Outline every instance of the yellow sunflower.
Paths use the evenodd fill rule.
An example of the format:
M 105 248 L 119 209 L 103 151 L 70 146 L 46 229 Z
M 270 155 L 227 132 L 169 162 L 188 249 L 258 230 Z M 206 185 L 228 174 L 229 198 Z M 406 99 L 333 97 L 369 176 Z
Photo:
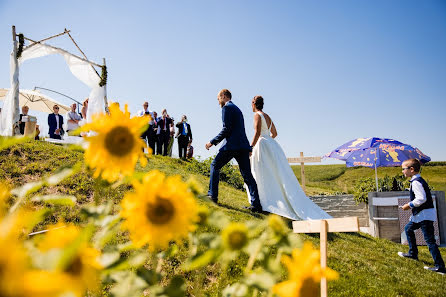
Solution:
M 294 249 L 292 253 L 292 257 L 284 256 L 282 257 L 282 261 L 286 266 L 288 270 L 289 276 L 288 280 L 277 284 L 273 286 L 273 293 L 274 293 L 282 297 L 298 297 L 303 296 L 307 297 L 318 296 L 320 295 L 320 289 L 319 284 L 322 276 L 328 280 L 337 279 L 339 274 L 329 268 L 322 269 L 320 266 L 320 255 L 319 251 L 313 249 L 311 243 L 306 242 L 302 249 Z
M 148 243 L 151 250 L 167 247 L 170 241 L 176 241 L 186 237 L 188 233 L 195 228 L 195 222 L 198 221 L 197 210 L 197 203 L 193 195 L 188 189 L 187 184 L 183 182 L 179 176 L 167 177 L 161 172 L 154 170 L 147 174 L 143 178 L 142 183 L 135 181 L 134 184 L 135 191 L 126 194 L 121 204 L 122 208 L 121 215 L 125 220 L 122 227 L 130 231 L 130 237 L 135 245 L 140 247 Z
M 194 177 L 191 177 L 187 182 L 188 187 L 191 192 L 195 195 L 198 195 L 202 193 L 203 192 L 203 188 L 202 187 Z
M 239 223 L 230 223 L 222 232 L 222 238 L 224 246 L 228 249 L 234 251 L 241 250 L 248 242 L 248 229 L 245 224 Z
M 67 285 L 69 291 L 73 292 L 76 296 L 80 297 L 84 296 L 86 290 L 95 291 L 99 290 L 99 273 L 101 268 L 102 268 L 98 261 L 100 254 L 99 250 L 83 245 L 67 264 L 60 270 L 57 272 L 62 272 L 61 278 L 65 278 L 67 281 L 66 285 Z
M 144 142 L 140 137 L 146 128 L 148 123 L 147 117 L 135 117 L 131 118 L 126 104 L 124 112 L 120 110 L 118 105 L 114 104 L 110 106 L 110 114 L 99 114 L 93 116 L 93 122 L 82 126 L 82 131 L 86 132 L 93 131 L 92 135 L 85 138 L 90 143 L 85 153 L 85 159 L 89 166 L 95 169 L 94 177 L 101 177 L 112 182 L 124 176 L 128 176 L 132 174 L 139 158 L 142 166 L 146 166 L 147 160 L 143 152 Z
M 101 267 L 98 261 L 101 252 L 89 246 L 88 237 L 79 228 L 73 225 L 59 223 L 47 228 L 51 231 L 38 236 L 41 238 L 35 238 L 38 242 L 37 246 L 41 252 L 46 252 L 56 258 L 55 263 L 52 267 L 47 267 L 48 271 L 35 271 L 27 276 L 30 280 L 34 279 L 43 281 L 47 279 L 52 279 L 54 283 L 51 287 L 46 287 L 38 284 L 34 284 L 33 289 L 36 294 L 51 294 L 51 292 L 70 292 L 79 297 L 84 296 L 86 290 L 96 291 L 99 286 L 99 274 Z
M 65 266 L 58 269 L 50 270 L 31 270 L 24 274 L 22 279 L 27 286 L 23 289 L 28 293 L 26 296 L 40 297 L 61 296 L 61 293 L 70 293 L 77 297 L 84 297 L 86 290 L 98 292 L 99 284 L 99 271 L 101 268 L 97 261 L 99 254 L 97 250 L 87 247 L 82 247 L 70 260 Z
M 201 225 L 205 225 L 207 224 L 210 213 L 207 207 L 203 205 L 200 205 L 198 208 L 197 214 L 199 219 L 198 220 L 198 224 Z
M 10 196 L 8 188 L 5 184 L 1 183 L 0 184 L 0 217 L 6 214 L 7 204 L 7 200 L 9 197 Z
M 289 234 L 289 229 L 283 219 L 277 215 L 269 215 L 268 218 L 268 225 L 275 234 L 280 235 L 286 235 L 288 232 Z
M 21 241 L 17 240 L 17 235 L 23 232 L 14 229 L 20 229 L 26 225 L 23 221 L 18 219 L 17 212 L 13 215 L 9 215 L 2 220 L 0 219 L 0 254 L 0 296 L 5 297 L 25 297 L 29 296 L 38 297 L 52 297 L 61 296 L 62 292 L 66 291 L 65 284 L 69 282 L 63 283 L 55 282 L 61 273 L 52 273 L 51 277 L 45 277 L 46 271 L 33 269 L 30 265 L 30 261 Z M 20 215 L 21 217 L 26 212 L 21 212 Z
M 15 240 L 9 237 L 8 238 L 2 237 L 0 240 L 0 296 L 12 297 L 13 296 L 26 296 L 23 287 L 24 281 L 23 277 L 26 271 L 26 267 L 27 261 L 26 254 L 21 245 Z
M 55 225 L 47 228 L 51 230 L 44 235 L 43 235 L 38 245 L 39 249 L 42 251 L 47 251 L 51 249 L 61 249 L 66 247 L 70 244 L 79 236 L 80 232 L 78 228 L 72 225 L 66 225 L 59 223 Z

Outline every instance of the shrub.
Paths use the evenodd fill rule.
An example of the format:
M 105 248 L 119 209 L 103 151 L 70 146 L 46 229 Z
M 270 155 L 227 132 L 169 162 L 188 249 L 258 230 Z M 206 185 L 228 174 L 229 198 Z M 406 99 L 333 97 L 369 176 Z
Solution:
M 378 192 L 399 191 L 403 191 L 409 187 L 409 181 L 402 175 L 396 175 L 392 177 L 387 175 L 382 178 L 378 178 Z M 358 180 L 355 184 L 354 189 L 354 198 L 357 203 L 363 202 L 368 204 L 368 193 L 376 191 L 376 183 L 375 178 L 363 178 Z
M 244 190 L 244 182 L 242 177 L 237 167 L 228 163 L 221 169 L 220 174 L 220 180 L 226 182 L 231 185 L 237 189 Z M 210 157 L 202 161 L 197 159 L 193 158 L 187 166 L 187 169 L 195 173 L 198 173 L 208 177 L 210 176 L 210 167 L 212 162 L 215 157 Z
M 446 161 L 436 161 L 432 162 L 429 162 L 423 165 L 424 166 L 446 166 Z

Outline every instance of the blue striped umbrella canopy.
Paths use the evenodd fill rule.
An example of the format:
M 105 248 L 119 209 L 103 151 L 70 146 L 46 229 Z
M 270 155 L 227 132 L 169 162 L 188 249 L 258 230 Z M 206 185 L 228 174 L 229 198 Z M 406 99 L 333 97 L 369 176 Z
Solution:
M 355 139 L 344 144 L 324 156 L 326 158 L 333 158 L 345 161 L 347 167 L 363 166 L 372 168 L 375 167 L 375 158 L 376 160 L 376 167 L 391 167 L 400 166 L 406 160 L 413 158 L 419 159 L 423 164 L 428 162 L 432 159 L 424 154 L 417 148 L 407 144 L 405 144 L 393 139 L 371 137 L 367 138 L 361 138 Z

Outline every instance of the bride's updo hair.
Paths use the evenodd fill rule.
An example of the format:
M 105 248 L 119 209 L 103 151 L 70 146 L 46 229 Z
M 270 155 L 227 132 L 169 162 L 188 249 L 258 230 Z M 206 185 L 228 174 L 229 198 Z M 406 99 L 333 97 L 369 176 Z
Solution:
M 253 102 L 257 110 L 263 110 L 264 102 L 264 100 L 262 96 L 261 96 L 258 95 L 253 98 Z

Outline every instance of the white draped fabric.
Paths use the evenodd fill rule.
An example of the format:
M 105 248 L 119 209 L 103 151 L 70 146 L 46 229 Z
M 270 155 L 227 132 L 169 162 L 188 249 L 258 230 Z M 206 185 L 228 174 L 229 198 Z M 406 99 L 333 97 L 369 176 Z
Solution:
M 2 110 L 0 116 L 0 135 L 5 136 L 13 136 L 13 124 L 19 120 L 20 109 L 19 111 L 19 73 L 17 59 L 15 59 L 17 45 L 17 41 L 14 41 L 14 48 L 10 55 L 10 83 L 11 87 L 8 93 L 5 98 Z
M 48 45 L 39 43 L 24 48 L 21 56 L 18 60 L 18 66 L 15 57 L 15 52 L 11 53 L 10 62 L 11 88 L 5 98 L 0 120 L 0 135 L 5 136 L 9 136 L 13 135 L 12 127 L 14 123 L 18 121 L 20 112 L 18 95 L 19 93 L 19 66 L 25 61 L 31 59 L 54 54 L 61 54 L 64 58 L 70 70 L 74 76 L 91 88 L 89 96 L 89 103 L 87 113 L 87 122 L 91 122 L 91 116 L 96 113 L 103 113 L 105 110 L 105 87 L 99 87 L 100 79 L 91 64 L 77 57 L 62 49 Z

